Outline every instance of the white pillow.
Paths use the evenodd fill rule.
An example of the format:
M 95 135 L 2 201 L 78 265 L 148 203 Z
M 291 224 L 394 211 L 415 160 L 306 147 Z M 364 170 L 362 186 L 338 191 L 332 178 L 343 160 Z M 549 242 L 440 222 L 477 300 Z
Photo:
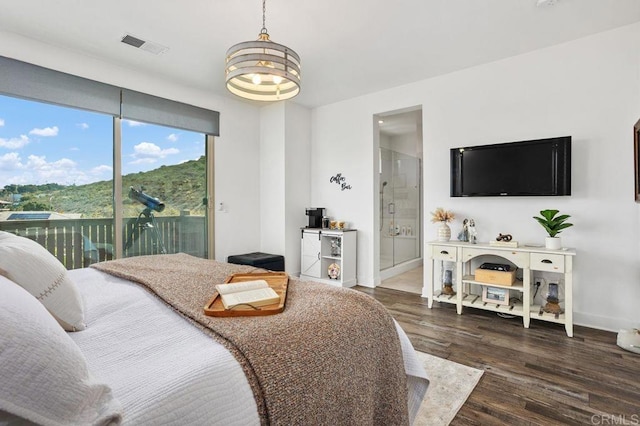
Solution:
M 66 331 L 76 331 L 85 329 L 83 301 L 75 283 L 68 278 L 66 269 L 62 263 L 35 241 L 6 232 L 0 231 L 0 273 L 24 288 L 39 300 L 56 319 Z
M 120 403 L 113 398 L 110 387 L 93 379 L 88 370 L 86 360 L 80 349 L 41 304 L 23 288 L 0 275 L 0 373 L 0 410 L 42 425 L 96 425 L 119 424 L 122 419 Z

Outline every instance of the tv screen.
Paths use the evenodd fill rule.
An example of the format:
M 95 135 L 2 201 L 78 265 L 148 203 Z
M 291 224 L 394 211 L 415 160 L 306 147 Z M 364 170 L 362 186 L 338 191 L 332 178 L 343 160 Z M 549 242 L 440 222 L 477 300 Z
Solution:
M 451 166 L 450 195 L 454 197 L 485 196 L 562 196 L 571 195 L 571 136 L 553 138 L 450 149 Z

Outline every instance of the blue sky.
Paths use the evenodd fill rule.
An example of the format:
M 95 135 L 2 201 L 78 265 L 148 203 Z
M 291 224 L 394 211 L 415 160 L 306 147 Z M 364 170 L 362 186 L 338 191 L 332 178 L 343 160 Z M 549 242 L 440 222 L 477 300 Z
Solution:
M 102 180 L 111 180 L 113 171 L 112 135 L 113 121 L 112 116 L 8 97 L 0 95 L 0 189 L 9 184 L 33 184 L 56 183 L 67 185 L 73 184 L 80 185 Z M 163 165 L 171 165 L 198 158 L 204 154 L 204 135 L 177 129 L 123 120 L 122 133 L 122 162 L 123 174 L 152 170 Z

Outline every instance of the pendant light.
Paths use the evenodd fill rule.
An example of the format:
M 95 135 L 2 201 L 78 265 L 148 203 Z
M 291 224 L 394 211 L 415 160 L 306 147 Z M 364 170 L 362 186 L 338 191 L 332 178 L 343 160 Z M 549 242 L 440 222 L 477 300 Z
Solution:
M 279 101 L 293 98 L 299 93 L 301 77 L 300 68 L 300 59 L 296 52 L 285 46 L 271 41 L 265 25 L 266 5 L 266 0 L 263 0 L 263 24 L 257 40 L 239 43 L 228 49 L 226 56 L 226 86 L 231 93 L 246 99 L 261 101 Z

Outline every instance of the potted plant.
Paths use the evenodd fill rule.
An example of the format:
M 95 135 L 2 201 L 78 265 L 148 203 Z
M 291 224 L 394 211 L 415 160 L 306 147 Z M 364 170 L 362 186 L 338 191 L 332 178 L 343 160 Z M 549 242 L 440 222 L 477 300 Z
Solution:
M 548 249 L 561 249 L 561 242 L 560 237 L 556 236 L 563 230 L 574 225 L 565 221 L 571 217 L 565 214 L 557 216 L 560 210 L 551 209 L 547 209 L 540 211 L 540 216 L 534 216 L 533 218 L 547 231 L 548 235 L 545 240 L 545 247 Z
M 439 207 L 433 212 L 431 212 L 432 216 L 431 222 L 434 223 L 440 222 L 441 224 L 438 230 L 438 241 L 449 241 L 451 236 L 451 231 L 447 223 L 452 221 L 455 217 L 454 213 Z

